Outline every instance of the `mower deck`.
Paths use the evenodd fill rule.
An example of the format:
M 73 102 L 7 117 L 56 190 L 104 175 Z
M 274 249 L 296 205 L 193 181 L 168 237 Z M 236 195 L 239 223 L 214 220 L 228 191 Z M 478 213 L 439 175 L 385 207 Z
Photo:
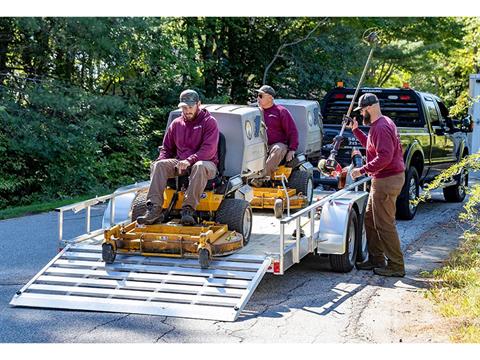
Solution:
M 198 226 L 183 226 L 178 223 L 172 222 L 164 224 L 145 225 L 141 226 L 134 222 L 124 226 L 117 225 L 105 231 L 104 238 L 104 244 L 111 244 L 115 253 L 130 254 L 149 256 L 180 257 L 198 257 L 199 253 L 202 249 L 208 250 L 209 256 L 216 256 L 227 255 L 232 253 L 243 247 L 244 240 L 242 235 L 234 231 L 229 231 L 227 225 L 216 225 L 212 223 L 208 223 Z
M 290 203 L 290 209 L 296 209 L 303 208 L 307 203 L 306 197 L 300 194 L 300 195 L 297 194 L 295 189 L 287 189 L 287 192 L 283 187 L 271 188 L 263 187 L 261 188 L 253 188 L 254 197 L 251 203 L 252 208 L 263 209 L 275 209 L 275 202 L 280 198 L 283 202 L 283 208 L 286 209 L 287 207 L 287 195 Z

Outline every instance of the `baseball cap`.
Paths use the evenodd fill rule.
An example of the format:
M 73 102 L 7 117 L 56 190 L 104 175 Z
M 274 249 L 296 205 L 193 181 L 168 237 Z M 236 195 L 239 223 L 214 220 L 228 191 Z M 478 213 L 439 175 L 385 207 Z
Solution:
M 361 96 L 360 97 L 358 101 L 358 107 L 355 108 L 354 111 L 357 111 L 365 107 L 378 103 L 379 101 L 376 95 L 371 93 L 366 93 Z
M 268 85 L 264 85 L 257 90 L 255 90 L 256 92 L 269 94 L 270 95 L 273 97 L 275 97 L 276 93 L 274 89 L 270 86 Z
M 179 108 L 185 106 L 192 106 L 196 104 L 200 99 L 198 94 L 196 91 L 189 89 L 183 91 L 180 95 L 180 101 L 178 105 Z

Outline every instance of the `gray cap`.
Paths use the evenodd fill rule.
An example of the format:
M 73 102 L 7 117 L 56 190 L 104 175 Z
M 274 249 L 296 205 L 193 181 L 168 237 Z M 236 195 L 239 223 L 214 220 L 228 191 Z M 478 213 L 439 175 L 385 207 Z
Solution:
M 271 95 L 273 97 L 275 97 L 276 93 L 274 89 L 270 86 L 268 85 L 264 85 L 259 89 L 254 91 L 261 93 L 265 93 Z
M 366 93 L 361 96 L 360 97 L 358 101 L 358 107 L 355 108 L 354 111 L 357 111 L 365 107 L 378 103 L 379 101 L 376 95 L 372 93 Z
M 196 91 L 189 89 L 183 91 L 180 95 L 180 102 L 177 107 L 189 106 L 193 106 L 199 102 L 200 100 L 198 93 Z

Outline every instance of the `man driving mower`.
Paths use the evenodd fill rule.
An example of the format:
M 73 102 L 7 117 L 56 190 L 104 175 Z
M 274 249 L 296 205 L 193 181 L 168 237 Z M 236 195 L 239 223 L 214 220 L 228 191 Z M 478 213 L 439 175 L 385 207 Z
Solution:
M 268 85 L 264 85 L 259 89 L 254 91 L 258 93 L 257 97 L 258 105 L 263 111 L 265 124 L 267 129 L 268 149 L 268 154 L 264 174 L 272 179 L 273 174 L 284 158 L 286 162 L 291 161 L 294 157 L 299 144 L 297 127 L 290 113 L 284 106 L 274 104 L 274 100 L 276 93 L 274 89 Z M 262 187 L 264 182 L 259 179 L 255 179 L 251 182 L 254 187 Z
M 186 190 L 181 212 L 181 225 L 195 225 L 194 213 L 207 184 L 208 180 L 215 178 L 217 172 L 218 158 L 217 147 L 219 139 L 219 132 L 216 119 L 205 109 L 200 109 L 201 102 L 198 93 L 193 90 L 187 89 L 180 94 L 180 100 L 178 107 L 182 109 L 182 115 L 172 121 L 164 137 L 163 146 L 157 159 L 151 166 L 151 182 L 147 196 L 147 210 L 145 215 L 137 218 L 137 223 L 141 225 L 149 225 L 163 222 L 166 214 L 163 209 L 164 197 L 164 191 L 167 185 L 167 180 L 176 176 L 185 175 L 190 171 L 188 188 Z

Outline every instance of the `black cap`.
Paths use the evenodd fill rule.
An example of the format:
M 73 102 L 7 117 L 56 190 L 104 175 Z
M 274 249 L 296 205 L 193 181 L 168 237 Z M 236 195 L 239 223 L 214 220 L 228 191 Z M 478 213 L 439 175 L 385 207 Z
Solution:
M 200 100 L 198 93 L 196 91 L 189 89 L 183 91 L 180 95 L 180 102 L 178 105 L 178 107 L 188 106 L 192 106 L 199 102 Z
M 366 93 L 361 96 L 360 97 L 358 101 L 358 107 L 355 108 L 354 111 L 357 111 L 365 107 L 378 103 L 379 101 L 376 95 L 371 93 Z
M 273 97 L 275 97 L 276 93 L 274 89 L 270 86 L 268 85 L 264 85 L 259 89 L 254 91 L 261 93 L 265 93 L 271 95 Z

